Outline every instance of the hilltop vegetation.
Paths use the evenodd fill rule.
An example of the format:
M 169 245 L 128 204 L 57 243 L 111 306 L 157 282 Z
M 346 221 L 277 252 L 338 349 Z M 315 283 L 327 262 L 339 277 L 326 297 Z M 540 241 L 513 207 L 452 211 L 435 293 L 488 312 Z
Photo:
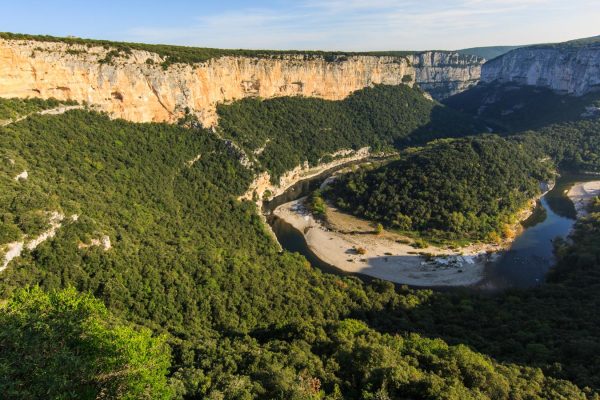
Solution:
M 87 39 L 75 37 L 58 37 L 46 35 L 36 35 L 0 32 L 0 38 L 14 40 L 29 40 L 43 42 L 53 42 L 89 46 L 101 46 L 114 51 L 113 56 L 130 54 L 132 50 L 141 50 L 155 53 L 163 58 L 163 67 L 167 67 L 172 64 L 179 63 L 191 64 L 204 62 L 214 58 L 226 56 L 236 56 L 266 58 L 280 58 L 286 56 L 301 56 L 307 59 L 321 57 L 330 62 L 345 61 L 348 57 L 361 55 L 403 57 L 415 52 L 394 51 L 386 52 L 356 52 L 301 50 L 274 50 L 224 49 L 181 46 L 171 45 L 138 43 L 118 42 L 105 40 Z
M 446 335 L 423 319 L 419 321 L 423 335 L 415 333 L 413 316 L 429 312 L 434 295 L 430 290 L 413 291 L 377 281 L 367 285 L 355 278 L 343 278 L 317 272 L 301 256 L 279 251 L 264 229 L 253 204 L 236 200 L 246 189 L 252 176 L 227 145 L 208 131 L 161 124 L 135 124 L 84 111 L 72 111 L 60 116 L 35 116 L 0 129 L 0 178 L 3 189 L 1 206 L 2 224 L 16 228 L 21 237 L 32 233 L 20 222 L 23 214 L 59 211 L 68 216 L 56 236 L 13 261 L 0 276 L 1 298 L 23 299 L 22 304 L 31 304 L 19 288 L 37 284 L 46 292 L 71 286 L 97 297 L 120 322 L 121 318 L 165 334 L 172 351 L 168 389 L 174 397 L 228 399 L 271 398 L 312 399 L 406 398 L 529 398 L 586 398 L 586 394 L 572 383 L 551 377 L 563 374 L 545 367 L 557 357 L 502 364 L 465 346 L 451 346 L 436 337 Z M 16 307 L 26 320 L 39 320 L 51 326 L 74 320 L 75 333 L 88 314 L 93 320 L 100 306 L 88 297 L 78 301 L 76 294 L 60 295 L 67 304 L 84 304 L 92 312 L 72 316 L 69 311 L 48 319 L 43 312 L 54 295 L 34 292 L 32 306 Z M 13 348 L 27 347 L 25 325 L 11 324 Z M 101 234 L 110 236 L 112 249 L 91 245 Z M 164 353 L 148 352 L 156 364 L 166 368 Z M 161 367 L 152 371 L 151 381 L 162 387 Z M 82 366 L 73 358 L 60 358 L 63 367 Z M 53 344 L 58 331 L 42 337 L 41 345 Z M 27 180 L 15 181 L 13 176 L 25 169 L 30 172 Z M 150 346 L 160 346 L 160 340 L 141 333 Z M 461 329 L 461 317 L 445 321 Z M 120 364 L 109 364 L 116 373 Z M 49 382 L 38 382 L 40 389 Z
M 534 158 L 515 141 L 505 140 L 495 136 L 451 140 L 440 140 L 402 155 L 399 160 L 372 170 L 365 168 L 343 175 L 334 182 L 328 195 L 338 207 L 368 219 L 381 222 L 386 226 L 394 229 L 450 239 L 496 240 L 507 235 L 507 225 L 514 222 L 514 214 L 527 205 L 531 198 L 540 192 L 538 183 L 551 177 L 549 166 Z
M 411 55 L 419 54 L 421 52 L 396 50 L 390 51 L 370 51 L 360 52 L 338 51 L 298 50 L 239 49 L 224 49 L 144 43 L 121 42 L 73 37 L 58 37 L 47 35 L 36 35 L 5 32 L 0 32 L 0 38 L 12 40 L 29 40 L 43 42 L 53 42 L 89 46 L 102 46 L 115 51 L 114 56 L 130 54 L 132 50 L 139 50 L 152 52 L 161 56 L 164 60 L 162 64 L 165 67 L 177 63 L 194 64 L 225 56 L 232 56 L 266 58 L 281 58 L 287 56 L 299 56 L 308 59 L 322 58 L 329 62 L 339 62 L 344 61 L 353 56 L 395 57 L 401 59 Z M 437 50 L 437 52 L 446 52 L 450 51 Z M 471 54 L 467 53 L 459 51 L 460 54 Z
M 358 149 L 369 145 L 374 152 L 394 149 L 420 143 L 439 137 L 454 137 L 481 132 L 485 127 L 472 118 L 425 98 L 420 90 L 401 85 L 397 86 L 380 85 L 357 91 L 342 101 L 330 101 L 312 98 L 286 97 L 267 100 L 249 98 L 227 105 L 218 105 L 219 125 L 223 135 L 237 143 L 258 162 L 259 168 L 270 172 L 274 182 L 282 174 L 307 161 L 312 165 L 329 160 L 326 156 L 342 149 Z
M 535 49 L 540 48 L 540 49 L 551 48 L 575 49 L 579 49 L 583 47 L 594 46 L 600 44 L 600 35 L 590 37 L 577 39 L 564 42 L 554 43 L 541 44 L 530 46 Z
M 3 399 L 38 399 L 42 398 L 81 399 L 113 398 L 132 399 L 172 399 L 173 393 L 167 382 L 166 374 L 170 365 L 170 352 L 164 337 L 153 338 L 150 329 L 136 329 L 111 315 L 102 303 L 91 296 L 78 294 L 74 289 L 46 293 L 36 287 L 29 290 L 18 290 L 6 304 L 0 306 L 0 347 L 0 385 Z

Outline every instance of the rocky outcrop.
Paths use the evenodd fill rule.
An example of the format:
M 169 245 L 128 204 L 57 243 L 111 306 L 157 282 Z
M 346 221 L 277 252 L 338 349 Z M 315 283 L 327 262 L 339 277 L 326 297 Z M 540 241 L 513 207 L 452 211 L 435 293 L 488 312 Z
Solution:
M 590 92 L 600 90 L 600 41 L 592 41 L 586 44 L 582 44 L 575 42 L 551 45 L 544 45 L 519 48 L 488 62 L 483 66 L 481 80 L 486 83 L 495 81 L 505 83 L 512 83 L 545 87 L 563 93 L 580 96 Z
M 320 163 L 315 166 L 311 166 L 306 162 L 287 172 L 281 176 L 276 184 L 272 184 L 269 172 L 264 172 L 255 177 L 254 181 L 250 184 L 249 188 L 244 195 L 240 196 L 239 200 L 255 200 L 260 208 L 262 204 L 262 200 L 266 198 L 272 198 L 280 195 L 299 181 L 311 178 L 321 174 L 326 171 L 349 163 L 365 159 L 373 155 L 368 146 L 355 151 L 349 149 L 341 150 L 329 156 L 335 159 L 327 163 Z M 381 156 L 384 154 L 379 154 L 376 156 Z
M 409 58 L 415 70 L 416 81 L 421 88 L 426 91 L 435 99 L 441 100 L 466 90 L 478 83 L 485 59 L 472 55 L 460 54 L 455 52 L 433 51 L 428 51 L 409 56 Z
M 71 44 L 28 40 L 0 39 L 0 97 L 34 97 L 73 100 L 94 106 L 112 116 L 136 122 L 174 122 L 188 110 L 196 115 L 205 126 L 214 126 L 217 122 L 216 105 L 248 97 L 307 96 L 333 100 L 343 99 L 354 91 L 377 84 L 399 85 L 406 84 L 411 86 L 416 82 L 439 99 L 467 88 L 478 80 L 481 58 L 446 52 L 428 52 L 405 56 L 376 56 L 356 55 L 327 59 L 318 56 L 290 55 L 267 57 L 224 56 L 195 64 L 173 64 L 164 69 L 161 64 L 164 60 L 157 54 L 140 50 L 121 52 L 106 46 Z

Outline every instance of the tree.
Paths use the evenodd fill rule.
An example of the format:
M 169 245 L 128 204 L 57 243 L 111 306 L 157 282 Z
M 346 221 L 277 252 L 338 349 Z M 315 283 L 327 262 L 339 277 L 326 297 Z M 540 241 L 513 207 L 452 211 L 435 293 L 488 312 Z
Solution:
M 165 399 L 173 396 L 167 383 L 166 374 L 170 364 L 170 352 L 164 337 L 153 338 L 149 329 L 136 329 L 111 315 L 100 301 L 88 294 L 80 294 L 74 288 L 46 293 L 38 287 L 17 291 L 0 310 L 0 384 L 0 391 L 5 399 L 35 399 L 39 398 L 82 399 L 110 398 L 133 399 Z

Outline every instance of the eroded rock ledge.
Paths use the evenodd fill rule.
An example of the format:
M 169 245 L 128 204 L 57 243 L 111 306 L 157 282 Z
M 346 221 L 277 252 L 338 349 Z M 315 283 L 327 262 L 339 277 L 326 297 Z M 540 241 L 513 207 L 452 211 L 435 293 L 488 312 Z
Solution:
M 226 56 L 191 65 L 185 64 L 173 64 L 164 69 L 161 64 L 164 60 L 156 53 L 139 50 L 122 53 L 108 47 L 14 39 L 0 39 L 0 97 L 28 97 L 53 98 L 91 104 L 115 117 L 135 122 L 174 122 L 188 110 L 194 113 L 206 127 L 217 124 L 216 105 L 248 97 L 307 96 L 339 101 L 357 90 L 377 84 L 400 85 L 420 84 L 436 98 L 441 98 L 465 89 L 478 81 L 484 59 L 463 56 L 450 52 L 426 52 L 403 56 L 347 56 L 333 61 L 320 57 L 307 58 L 302 55 L 290 55 L 268 58 Z

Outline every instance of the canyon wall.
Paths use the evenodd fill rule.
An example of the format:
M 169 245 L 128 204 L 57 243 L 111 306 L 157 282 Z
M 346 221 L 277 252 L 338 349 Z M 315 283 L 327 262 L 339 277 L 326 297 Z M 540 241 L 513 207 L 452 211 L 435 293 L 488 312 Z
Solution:
M 265 98 L 281 96 L 307 96 L 333 100 L 343 99 L 354 91 L 377 84 L 399 85 L 419 83 L 437 99 L 463 90 L 477 81 L 482 59 L 470 58 L 447 52 L 428 52 L 406 56 L 346 56 L 330 61 L 318 56 L 290 55 L 263 58 L 252 57 L 225 56 L 194 64 L 174 64 L 165 68 L 160 64 L 164 61 L 158 54 L 140 50 L 115 55 L 114 49 L 98 45 L 93 46 L 29 40 L 0 39 L 0 97 L 35 97 L 84 102 L 115 117 L 137 122 L 174 122 L 188 110 L 196 115 L 205 126 L 213 126 L 217 123 L 216 104 L 254 96 Z
M 496 82 L 512 83 L 545 87 L 559 92 L 578 96 L 594 91 L 600 90 L 600 41 L 593 41 L 586 44 L 566 43 L 551 45 L 544 45 L 519 48 L 486 63 L 482 68 L 481 81 L 486 82 Z
M 485 59 L 472 55 L 459 54 L 455 52 L 433 51 L 428 51 L 408 56 L 415 70 L 416 80 L 417 84 L 434 98 L 438 100 L 444 99 L 454 94 L 464 91 L 478 83 L 481 73 L 481 69 Z

